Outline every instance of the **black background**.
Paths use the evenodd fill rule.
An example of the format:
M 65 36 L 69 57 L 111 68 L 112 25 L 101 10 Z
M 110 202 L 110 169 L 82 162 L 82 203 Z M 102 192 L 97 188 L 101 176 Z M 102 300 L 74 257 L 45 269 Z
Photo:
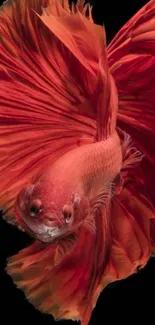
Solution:
M 155 259 L 151 258 L 145 268 L 137 274 L 134 275 L 125 280 L 113 283 L 114 284 L 108 286 L 100 296 L 96 307 L 93 312 L 90 325 L 97 325 L 130 324 L 141 324 L 142 320 L 148 324 L 154 324 L 155 322 L 154 310 L 155 306 L 154 298 L 155 294 Z M 56 324 L 51 315 L 44 315 L 34 309 L 32 305 L 27 302 L 23 293 L 23 292 L 16 288 L 11 279 L 5 272 L 6 258 L 15 254 L 31 242 L 31 239 L 25 234 L 21 233 L 13 227 L 0 220 L 0 324 L 6 324 L 13 321 L 16 324 L 27 324 L 27 322 L 40 323 L 44 325 Z M 148 2 L 145 0 L 139 0 L 133 1 L 133 5 L 130 1 L 95 0 L 90 2 L 94 4 L 93 15 L 95 21 L 99 24 L 104 24 L 106 28 L 107 40 L 109 42 L 115 34 L 126 21 L 140 8 Z M 73 325 L 73 321 L 61 321 L 59 325 Z

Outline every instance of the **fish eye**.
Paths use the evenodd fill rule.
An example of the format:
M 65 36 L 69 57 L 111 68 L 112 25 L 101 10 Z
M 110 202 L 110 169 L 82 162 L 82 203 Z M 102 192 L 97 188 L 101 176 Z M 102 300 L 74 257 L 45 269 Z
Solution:
M 65 222 L 68 223 L 70 223 L 72 215 L 72 213 L 70 212 L 66 213 L 64 213 Z
M 67 224 L 70 223 L 72 217 L 72 213 L 69 209 L 69 208 L 65 206 L 63 210 L 63 214 L 65 221 Z
M 29 212 L 30 216 L 34 217 L 38 216 L 38 215 L 41 211 L 41 207 L 42 205 L 40 200 L 33 200 L 30 205 L 29 210 Z

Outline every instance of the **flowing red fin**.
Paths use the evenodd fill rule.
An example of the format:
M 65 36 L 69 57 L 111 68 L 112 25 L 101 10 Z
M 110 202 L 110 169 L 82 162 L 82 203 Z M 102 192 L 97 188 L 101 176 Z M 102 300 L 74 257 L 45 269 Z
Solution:
M 85 219 L 83 224 L 82 227 L 84 227 L 93 234 L 97 233 L 96 232 L 96 229 L 95 218 L 94 214 L 89 214 Z
M 63 259 L 66 254 L 70 253 L 70 251 L 74 248 L 76 244 L 77 236 L 76 234 L 72 234 L 67 237 L 68 238 L 61 239 L 61 244 L 59 245 L 58 243 L 55 254 L 54 265 L 58 265 Z
M 142 160 L 141 162 L 142 157 L 141 153 L 134 147 L 130 137 L 122 130 L 118 129 L 122 144 L 123 162 L 121 172 L 116 178 L 114 195 L 111 201 L 111 214 L 110 218 L 111 238 L 111 247 L 109 253 L 109 258 L 104 275 L 110 279 L 114 278 L 118 280 L 126 277 L 136 272 L 140 267 L 144 267 L 148 261 L 153 247 L 151 238 L 153 234 L 150 230 L 150 221 L 154 221 L 155 211 L 153 206 L 149 198 L 145 182 L 145 178 L 141 168 Z
M 110 73 L 107 60 L 105 34 L 105 30 L 99 26 L 92 24 L 92 18 L 90 22 L 79 10 L 78 8 L 73 5 L 71 13 L 70 11 L 65 12 L 62 7 L 59 21 L 53 14 L 53 5 L 43 9 L 43 14 L 38 16 L 54 35 L 60 39 L 71 52 L 85 68 L 85 82 L 89 96 L 87 103 L 85 103 L 85 107 L 79 107 L 81 113 L 87 110 L 87 115 L 91 106 L 96 107 L 94 114 L 94 116 L 97 121 L 97 139 L 100 140 L 105 139 L 111 135 L 114 132 L 116 124 L 116 114 L 118 106 L 118 101 L 117 92 L 113 78 Z
M 105 46 L 105 32 L 103 28 L 94 24 L 91 13 L 90 5 L 83 6 L 83 1 L 78 1 L 77 6 L 73 5 L 71 11 L 67 1 L 55 0 L 17 0 L 3 4 L 0 14 L 0 36 L 1 40 L 0 49 L 0 75 L 1 79 L 0 102 L 0 205 L 7 213 L 9 223 L 14 221 L 14 213 L 13 209 L 15 198 L 21 188 L 28 184 L 40 174 L 43 169 L 67 152 L 77 146 L 96 141 L 107 137 L 114 127 L 114 119 L 117 97 L 112 95 L 114 84 L 108 70 Z M 104 119 L 104 128 L 102 121 Z
M 111 229 L 112 247 L 110 251 L 109 262 L 107 265 L 106 271 L 105 273 L 109 276 L 115 276 L 118 280 L 126 277 L 132 274 L 137 272 L 139 266 L 144 267 L 148 261 L 151 254 L 150 227 L 150 219 L 154 214 L 151 205 L 142 192 L 143 188 L 136 184 L 136 180 L 131 183 L 124 188 L 119 196 L 112 199 L 111 208 Z
M 155 145 L 155 108 L 155 94 L 154 90 L 155 76 L 155 59 L 154 55 L 155 51 L 155 33 L 154 29 L 155 19 L 155 1 L 149 1 L 145 6 L 132 17 L 119 32 L 108 46 L 108 58 L 111 72 L 115 80 L 118 89 L 119 101 L 119 106 L 117 123 L 118 127 L 130 135 L 136 148 L 142 152 L 145 156 L 141 164 L 141 167 L 145 176 L 145 180 L 148 192 L 153 205 L 155 201 Z
M 79 1 L 79 5 L 72 4 L 72 10 L 66 10 L 64 5 L 60 0 L 55 0 L 52 4 L 45 8 L 42 8 L 42 16 L 36 13 L 44 24 L 48 27 L 51 32 L 59 39 L 78 60 L 82 66 L 91 73 L 89 76 L 94 75 L 95 77 L 98 70 L 98 62 L 100 55 L 104 48 L 104 39 L 105 35 L 104 33 L 104 29 L 98 26 L 93 23 L 92 16 L 86 18 L 86 10 L 84 10 L 85 6 L 84 7 L 83 1 Z M 56 6 L 60 15 L 55 15 L 54 10 Z M 90 81 L 87 86 L 92 87 Z M 95 43 L 95 47 L 92 43 L 92 38 Z M 86 36 L 88 41 L 86 44 Z M 88 3 L 86 6 L 89 7 Z M 94 84 L 95 79 L 92 83 Z
M 26 296 L 34 306 L 43 312 L 52 314 L 57 319 L 74 319 L 81 320 L 82 325 L 87 325 L 92 311 L 100 293 L 109 282 L 124 278 L 136 272 L 139 266 L 143 267 L 146 263 L 151 253 L 151 247 L 149 230 L 149 218 L 151 218 L 152 211 L 149 203 L 146 199 L 142 192 L 142 188 L 135 182 L 128 184 L 128 188 L 124 188 L 120 195 L 116 198 L 112 198 L 112 203 L 107 207 L 97 211 L 95 222 L 96 230 L 94 234 L 84 227 L 80 229 L 79 235 L 76 239 L 76 245 L 65 255 L 57 262 L 56 258 L 58 248 L 60 252 L 61 241 L 59 244 L 44 245 L 37 242 L 30 247 L 25 249 L 15 256 L 10 258 L 8 262 L 7 271 L 12 277 L 17 286 L 24 290 Z M 63 245 L 62 249 L 64 253 L 65 242 L 63 239 Z M 85 240 L 87 237 L 87 244 Z
M 150 227 L 150 233 L 152 248 L 154 248 L 155 242 L 154 220 L 155 216 L 155 93 L 154 89 L 155 79 L 155 32 L 154 28 L 155 24 L 155 1 L 149 1 L 118 33 L 108 47 L 108 57 L 110 66 L 110 70 L 115 79 L 118 90 L 119 100 L 119 105 L 117 125 L 122 130 L 127 132 L 131 137 L 136 148 L 141 151 L 144 157 L 140 165 L 141 169 L 141 175 L 138 180 L 145 186 L 146 190 L 145 196 L 150 200 L 153 213 L 151 214 Z M 135 179 L 137 175 L 135 171 Z
M 96 232 L 92 234 L 89 229 L 81 228 L 75 243 L 70 251 L 67 251 L 67 255 L 63 254 L 57 264 L 57 250 L 65 252 L 65 239 L 61 250 L 61 241 L 59 244 L 43 245 L 37 242 L 30 247 L 25 249 L 15 256 L 10 258 L 8 262 L 7 271 L 12 277 L 17 286 L 24 290 L 26 296 L 34 306 L 43 312 L 51 314 L 57 319 L 74 319 L 81 320 L 82 325 L 87 325 L 89 321 L 91 314 L 100 293 L 107 284 L 113 281 L 124 278 L 136 272 L 139 265 L 143 267 L 146 263 L 150 255 L 151 251 L 149 232 L 149 220 L 152 212 L 149 204 L 139 187 L 135 187 L 136 183 L 128 185 L 128 189 L 125 188 L 117 198 L 113 198 L 111 205 L 109 201 L 108 207 L 98 210 L 95 217 Z M 87 237 L 87 244 L 85 240 Z
M 0 36 L 2 40 L 0 47 L 0 74 L 1 78 L 0 101 L 1 108 L 0 113 L 0 205 L 8 214 L 8 222 L 14 222 L 14 214 L 13 207 L 15 198 L 20 189 L 30 182 L 48 165 L 68 151 L 84 143 L 93 143 L 96 135 L 95 106 L 91 103 L 90 98 L 97 83 L 97 73 L 101 42 L 101 30 L 92 23 L 91 12 L 89 7 L 89 15 L 85 16 L 85 9 L 79 0 L 76 13 L 66 19 L 69 10 L 68 1 L 48 1 L 18 0 L 4 4 L 0 13 Z M 50 9 L 53 13 L 54 29 L 59 20 L 67 32 L 64 39 L 60 40 L 58 36 L 50 31 L 36 14 L 41 14 L 41 7 L 47 7 L 51 2 Z M 72 40 L 79 57 L 63 43 Z M 92 47 L 92 34 L 96 45 Z M 78 31 L 79 38 L 79 44 L 76 44 Z M 71 29 L 75 24 L 74 33 Z M 75 74 L 71 74 L 74 67 Z M 90 46 L 92 52 L 87 50 Z M 80 37 L 82 42 L 80 47 Z M 84 42 L 88 38 L 88 43 Z
M 9 258 L 8 262 L 7 271 L 12 277 L 17 286 L 24 290 L 27 298 L 34 306 L 43 312 L 51 314 L 57 319 L 74 319 L 81 320 L 82 325 L 87 325 L 96 302 L 99 292 L 103 289 L 101 279 L 103 273 L 105 260 L 105 250 L 107 243 L 105 236 L 108 229 L 105 225 L 105 218 L 102 218 L 102 215 L 99 215 L 95 222 L 96 224 L 96 233 L 92 235 L 91 232 L 84 227 L 80 230 L 77 238 L 76 239 L 76 244 L 66 255 L 64 254 L 58 264 L 56 258 L 58 248 L 60 249 L 61 243 L 63 246 L 63 253 L 65 250 L 65 240 L 59 242 L 59 244 L 44 245 L 38 242 L 34 243 L 31 247 L 27 248 L 20 252 L 15 256 Z M 106 280 L 104 286 L 107 284 Z

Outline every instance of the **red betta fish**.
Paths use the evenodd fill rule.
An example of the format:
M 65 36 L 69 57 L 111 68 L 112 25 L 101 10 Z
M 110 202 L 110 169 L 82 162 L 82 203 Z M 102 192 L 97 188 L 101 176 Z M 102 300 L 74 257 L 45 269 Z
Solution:
M 0 12 L 0 75 L 1 79 L 0 100 L 0 206 L 7 215 L 6 219 L 31 235 L 34 239 L 33 244 L 8 260 L 7 271 L 12 277 L 16 285 L 22 289 L 31 303 L 42 312 L 52 314 L 55 319 L 65 319 L 80 320 L 82 325 L 87 325 L 99 294 L 108 283 L 125 278 L 134 273 L 141 267 L 145 266 L 155 246 L 155 96 L 154 88 L 155 80 L 155 32 L 154 28 L 155 14 L 155 2 L 150 0 L 119 32 L 107 48 L 104 28 L 95 24 L 92 19 L 91 6 L 80 1 L 70 7 L 67 0 L 14 0 L 3 5 Z

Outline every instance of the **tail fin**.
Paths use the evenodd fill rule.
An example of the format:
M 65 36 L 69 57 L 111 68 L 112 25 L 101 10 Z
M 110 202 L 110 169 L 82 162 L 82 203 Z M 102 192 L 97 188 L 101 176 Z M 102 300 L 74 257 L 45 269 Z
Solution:
M 150 201 L 153 213 L 150 221 L 151 229 L 150 233 L 152 245 L 155 246 L 155 193 L 155 86 L 155 27 L 155 2 L 151 0 L 123 27 L 108 46 L 108 58 L 111 72 L 115 80 L 117 86 L 119 98 L 119 107 L 117 119 L 117 126 L 122 130 L 130 134 L 136 148 L 142 152 L 145 156 L 141 164 L 141 168 L 142 176 L 141 180 L 146 189 L 146 194 Z M 135 171 L 135 178 L 138 177 Z

